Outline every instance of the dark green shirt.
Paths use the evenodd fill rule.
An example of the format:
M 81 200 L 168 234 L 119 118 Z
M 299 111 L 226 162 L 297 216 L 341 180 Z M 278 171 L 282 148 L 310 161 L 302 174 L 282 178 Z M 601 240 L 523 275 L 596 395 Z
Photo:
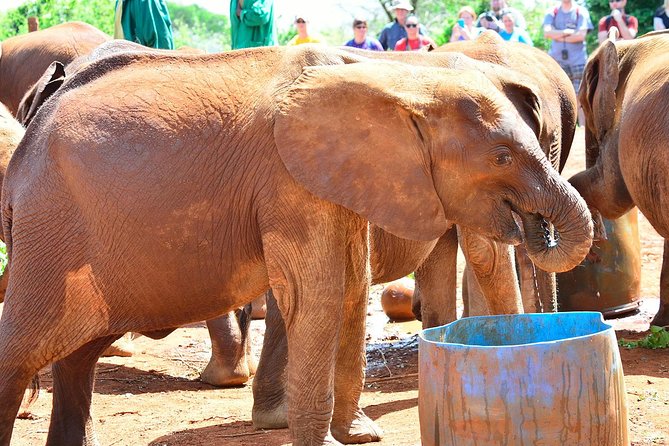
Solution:
M 242 7 L 239 18 L 236 13 L 238 0 L 231 0 L 230 5 L 230 12 L 232 45 L 232 49 L 266 46 L 276 45 L 277 41 L 274 21 L 273 0 L 245 0 Z
M 117 0 L 117 10 L 119 1 L 123 1 L 122 8 L 121 23 L 123 31 L 123 39 L 139 43 L 148 47 L 167 49 L 174 49 L 174 43 L 171 22 L 166 4 L 164 0 Z

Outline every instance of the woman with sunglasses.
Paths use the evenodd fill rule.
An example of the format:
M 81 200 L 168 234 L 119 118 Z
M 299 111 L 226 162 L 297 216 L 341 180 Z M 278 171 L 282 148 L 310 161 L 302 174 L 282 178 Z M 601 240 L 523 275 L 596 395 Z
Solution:
M 363 49 L 377 51 L 383 51 L 383 48 L 380 42 L 375 38 L 367 36 L 367 20 L 362 18 L 355 18 L 353 22 L 353 28 L 354 38 L 345 43 L 345 46 L 348 46 Z
M 419 50 L 430 45 L 437 47 L 433 40 L 428 37 L 419 34 L 419 22 L 417 16 L 410 16 L 406 19 L 405 28 L 408 36 L 398 41 L 395 46 L 395 51 L 408 51 Z

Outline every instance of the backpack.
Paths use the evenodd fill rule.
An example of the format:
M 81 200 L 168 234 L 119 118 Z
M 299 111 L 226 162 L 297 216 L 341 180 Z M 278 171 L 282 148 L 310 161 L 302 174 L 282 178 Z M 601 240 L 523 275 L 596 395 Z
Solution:
M 607 30 L 609 29 L 611 25 L 611 21 L 614 20 L 612 16 L 610 15 L 606 17 L 605 22 L 605 26 Z M 629 27 L 630 22 L 630 18 L 626 13 L 623 17 L 624 19 L 625 25 Z

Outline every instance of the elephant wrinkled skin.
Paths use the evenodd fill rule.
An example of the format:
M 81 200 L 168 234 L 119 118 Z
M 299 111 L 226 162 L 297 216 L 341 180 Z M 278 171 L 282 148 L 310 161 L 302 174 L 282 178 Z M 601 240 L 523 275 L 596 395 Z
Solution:
M 586 170 L 575 175 L 569 180 L 591 206 L 597 209 L 606 218 L 617 219 L 636 205 L 659 234 L 665 238 L 660 290 L 660 309 L 651 323 L 660 326 L 669 326 L 669 209 L 667 205 L 669 160 L 666 149 L 669 144 L 668 116 L 669 74 L 666 67 L 669 62 L 669 32 L 663 31 L 648 34 L 636 40 L 614 42 L 607 40 L 594 52 L 587 63 L 579 96 L 586 118 Z
M 74 75 L 40 108 L 9 164 L 2 200 L 3 227 L 10 256 L 10 277 L 0 330 L 0 445 L 7 446 L 24 389 L 38 369 L 53 361 L 53 407 L 48 445 L 95 443 L 90 408 L 95 362 L 102 351 L 126 331 L 151 332 L 215 317 L 247 303 L 271 286 L 286 327 L 288 346 L 288 421 L 295 445 L 374 441 L 381 433 L 358 405 L 364 371 L 364 322 L 368 285 L 368 220 L 396 236 L 417 240 L 436 240 L 453 222 L 510 244 L 543 236 L 526 223 L 523 235 L 512 214 L 528 220 L 537 215 L 550 219 L 563 236 L 554 263 L 581 262 L 592 240 L 591 218 L 582 199 L 549 165 L 534 135 L 505 96 L 481 73 L 376 61 L 362 62 L 341 50 L 309 45 L 292 48 L 263 48 L 204 56 L 127 53 L 92 62 Z M 524 82 L 516 86 L 530 104 L 539 104 L 533 89 Z M 400 170 L 405 174 L 389 184 L 386 172 Z

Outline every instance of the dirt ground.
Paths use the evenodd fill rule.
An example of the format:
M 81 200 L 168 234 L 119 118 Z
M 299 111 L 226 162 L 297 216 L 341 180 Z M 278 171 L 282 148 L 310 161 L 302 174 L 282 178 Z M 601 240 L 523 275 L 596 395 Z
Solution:
M 99 440 L 102 445 L 261 445 L 276 446 L 290 443 L 287 430 L 265 431 L 254 429 L 251 422 L 252 393 L 250 385 L 231 389 L 218 389 L 199 382 L 199 373 L 208 360 L 210 346 L 205 324 L 196 324 L 179 330 L 159 342 L 142 337 L 136 340 L 137 353 L 132 358 L 103 358 L 99 361 L 93 403 L 94 416 Z M 418 328 L 418 323 L 387 324 L 379 303 L 380 287 L 375 287 L 370 297 L 368 359 L 368 377 L 362 402 L 365 412 L 381 426 L 386 437 L 379 445 L 395 446 L 420 444 L 417 402 L 417 342 L 413 335 Z M 631 445 L 669 445 L 669 350 L 621 349 L 628 401 Z M 639 314 L 615 322 L 620 337 L 638 338 L 644 335 L 627 330 L 645 331 L 658 303 L 662 240 L 640 215 L 642 247 L 642 291 L 643 303 Z M 42 373 L 42 390 L 38 401 L 32 406 L 28 418 L 16 420 L 12 444 L 17 446 L 45 444 L 51 407 L 50 373 L 45 369 Z M 569 163 L 567 175 L 583 166 L 582 132 L 578 131 L 576 144 Z M 252 324 L 255 352 L 259 354 L 264 322 L 255 320 Z

